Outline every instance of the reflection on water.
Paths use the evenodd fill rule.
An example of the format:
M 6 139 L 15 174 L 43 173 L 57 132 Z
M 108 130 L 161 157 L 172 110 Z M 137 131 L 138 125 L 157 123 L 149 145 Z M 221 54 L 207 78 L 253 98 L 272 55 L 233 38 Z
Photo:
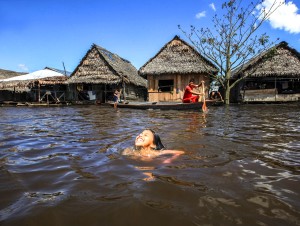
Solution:
M 117 113 L 112 108 L 101 106 L 79 106 L 59 108 L 0 108 L 0 225 L 171 225 L 300 225 L 299 173 L 300 159 L 300 125 L 299 104 L 287 105 L 253 105 L 222 107 L 211 107 L 208 114 L 203 114 L 199 111 L 169 111 L 120 109 Z M 145 162 L 119 155 L 122 150 L 133 145 L 134 137 L 145 128 L 151 128 L 160 134 L 164 144 L 169 149 L 185 150 L 185 154 L 169 164 L 164 164 L 162 157 Z

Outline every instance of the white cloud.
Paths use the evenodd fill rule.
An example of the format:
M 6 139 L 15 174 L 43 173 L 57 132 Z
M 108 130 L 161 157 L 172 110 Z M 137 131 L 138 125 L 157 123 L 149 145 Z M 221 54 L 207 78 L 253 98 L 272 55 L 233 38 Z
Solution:
M 203 12 L 200 12 L 196 14 L 196 18 L 199 19 L 206 16 L 206 11 L 201 11 Z
M 19 64 L 18 66 L 22 71 L 26 71 L 27 72 L 29 70 L 27 66 L 24 64 Z
M 216 9 L 214 3 L 212 3 L 208 5 L 210 6 L 209 7 L 214 11 L 216 11 Z
M 288 1 L 283 5 L 281 6 L 270 16 L 269 21 L 272 27 L 276 29 L 281 29 L 286 31 L 290 33 L 300 33 L 300 14 L 299 14 L 297 6 L 292 1 Z M 275 1 L 277 5 L 281 1 L 271 0 L 264 0 L 264 1 L 261 6 L 266 8 L 266 10 L 270 9 L 270 8 Z

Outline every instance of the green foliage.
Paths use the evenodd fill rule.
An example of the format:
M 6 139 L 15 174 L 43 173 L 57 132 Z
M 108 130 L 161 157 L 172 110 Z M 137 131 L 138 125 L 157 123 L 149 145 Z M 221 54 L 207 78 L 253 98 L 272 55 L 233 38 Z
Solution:
M 269 42 L 269 38 L 270 38 L 268 35 L 264 34 L 258 39 L 258 41 L 261 45 L 265 45 Z

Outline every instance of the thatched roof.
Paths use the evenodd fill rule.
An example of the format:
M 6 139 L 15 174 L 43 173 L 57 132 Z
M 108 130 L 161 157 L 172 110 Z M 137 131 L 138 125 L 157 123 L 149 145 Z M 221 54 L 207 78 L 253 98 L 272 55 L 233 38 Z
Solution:
M 157 54 L 142 66 L 139 70 L 140 75 L 144 76 L 151 74 L 151 75 L 156 74 L 179 74 L 202 73 L 217 73 L 217 68 L 190 45 L 186 42 L 177 36 L 175 36 L 172 40 L 163 46 Z
M 13 71 L 2 69 L 0 69 L 0 79 L 4 79 L 12 77 L 21 75 L 26 74 L 28 73 L 18 72 Z
M 300 78 L 300 53 L 294 49 L 289 47 L 287 42 L 280 42 L 280 43 L 269 49 L 263 52 L 259 55 L 253 58 L 243 66 L 237 69 L 233 73 L 233 78 L 235 78 L 239 75 L 243 77 L 275 77 Z
M 102 84 L 115 84 L 122 83 L 123 79 L 125 83 L 129 84 L 133 84 L 139 86 L 147 87 L 147 81 L 143 78 L 139 76 L 137 71 L 135 67 L 128 61 L 113 53 L 97 45 L 93 44 L 71 75 L 68 81 L 70 83 L 79 83 Z
M 22 91 L 29 91 L 32 86 L 33 88 L 34 84 L 34 83 L 38 83 L 42 85 L 46 85 L 63 84 L 66 82 L 67 78 L 65 75 L 49 69 L 42 69 L 44 70 L 39 70 L 31 73 L 17 76 L 8 78 L 6 79 L 0 80 L 0 89 L 5 90 L 16 90 L 21 92 Z

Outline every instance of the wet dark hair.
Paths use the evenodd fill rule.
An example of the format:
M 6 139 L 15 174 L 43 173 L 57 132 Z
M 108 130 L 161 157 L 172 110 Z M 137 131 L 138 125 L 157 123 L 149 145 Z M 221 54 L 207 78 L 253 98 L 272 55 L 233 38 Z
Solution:
M 155 131 L 154 131 L 151 129 L 144 129 L 147 130 L 151 131 L 154 137 L 154 143 L 156 146 L 155 150 L 161 150 L 165 148 L 161 141 L 160 137 L 158 137 L 160 136 L 156 134 Z

